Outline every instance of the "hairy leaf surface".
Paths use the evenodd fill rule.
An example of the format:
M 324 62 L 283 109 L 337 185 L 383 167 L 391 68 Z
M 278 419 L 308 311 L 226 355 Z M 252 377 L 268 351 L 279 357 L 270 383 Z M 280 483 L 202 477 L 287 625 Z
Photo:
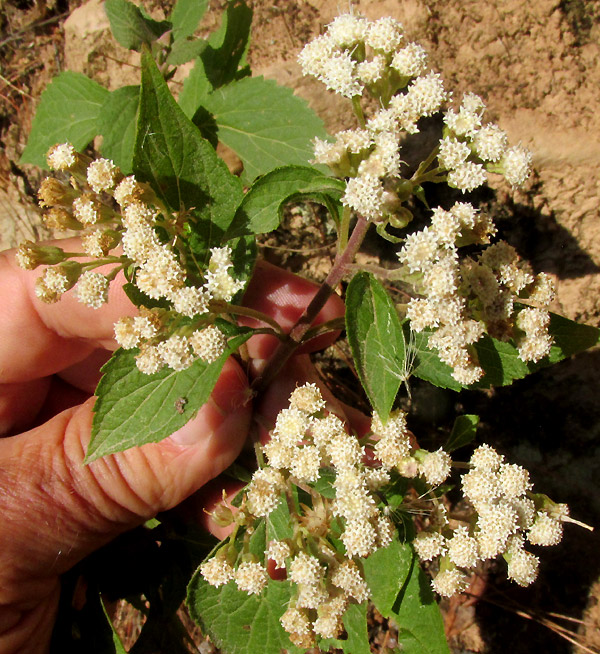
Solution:
M 221 244 L 221 238 L 229 225 L 242 198 L 242 188 L 239 179 L 231 174 L 223 160 L 218 157 L 210 143 L 203 138 L 198 129 L 185 115 L 174 99 L 148 51 L 142 54 L 142 86 L 138 127 L 133 165 L 135 173 L 143 180 L 149 182 L 166 204 L 175 212 L 183 207 L 189 210 L 190 222 L 202 235 L 205 247 Z
M 110 93 L 103 104 L 100 112 L 99 131 L 103 138 L 101 150 L 103 156 L 113 161 L 125 175 L 131 173 L 134 147 L 136 135 L 137 115 L 139 104 L 140 87 L 135 85 L 122 87 Z
M 139 51 L 143 44 L 150 44 L 171 28 L 171 23 L 167 21 L 156 21 L 147 16 L 140 8 L 128 0 L 106 0 L 104 4 L 105 10 L 110 22 L 112 34 L 119 44 L 128 49 Z
M 347 609 L 343 617 L 343 622 L 346 633 L 346 637 L 342 639 L 333 638 L 323 639 L 319 644 L 321 651 L 326 651 L 333 647 L 341 650 L 346 654 L 371 654 L 367 624 L 367 601 L 360 604 L 350 604 Z
M 70 142 L 76 150 L 82 151 L 99 132 L 101 111 L 104 103 L 109 95 L 109 91 L 81 73 L 66 71 L 55 77 L 42 93 L 25 150 L 21 157 L 21 162 L 33 164 L 47 169 L 46 156 L 48 149 L 58 143 Z
M 206 11 L 209 3 L 208 0 L 177 0 L 169 18 L 172 25 L 174 39 L 177 41 L 193 35 Z
M 346 297 L 346 328 L 353 359 L 361 382 L 374 409 L 385 421 L 390 412 L 401 382 L 394 370 L 405 357 L 405 344 L 403 331 L 394 306 L 388 294 L 378 281 L 370 274 L 361 271 L 352 279 L 348 287 Z
M 198 358 L 188 369 L 179 372 L 166 367 L 150 376 L 138 371 L 135 362 L 136 350 L 118 350 L 103 368 L 103 376 L 98 386 L 91 440 L 86 457 L 86 463 L 99 457 L 164 439 L 192 419 L 209 397 L 216 383 L 227 357 L 251 336 L 251 330 L 244 330 L 229 340 L 226 351 L 211 365 Z
M 444 631 L 444 626 L 440 611 L 430 586 L 429 578 L 421 569 L 418 561 L 412 552 L 412 546 L 406 543 L 401 546 L 406 550 L 405 559 L 412 560 L 409 574 L 392 610 L 391 615 L 399 627 L 398 643 L 402 645 L 402 652 L 408 654 L 450 654 Z
M 214 116 L 218 129 L 219 140 L 236 152 L 244 164 L 244 181 L 249 182 L 277 167 L 289 165 L 305 165 L 313 156 L 312 139 L 316 136 L 322 138 L 326 136 L 322 120 L 310 109 L 305 101 L 295 96 L 290 88 L 280 86 L 274 81 L 258 77 L 244 78 L 217 89 L 204 100 L 203 107 Z
M 258 234 L 270 232 L 277 228 L 281 219 L 284 205 L 288 202 L 309 199 L 326 206 L 334 216 L 338 218 L 339 201 L 346 185 L 341 180 L 326 176 L 317 169 L 304 166 L 287 166 L 273 170 L 256 180 L 244 198 L 227 233 L 228 238 L 245 234 Z
M 389 618 L 392 612 L 399 593 L 411 572 L 413 555 L 411 549 L 399 541 L 396 533 L 394 539 L 387 547 L 377 550 L 363 561 L 364 576 L 371 593 L 371 599 L 378 610 L 384 617 Z

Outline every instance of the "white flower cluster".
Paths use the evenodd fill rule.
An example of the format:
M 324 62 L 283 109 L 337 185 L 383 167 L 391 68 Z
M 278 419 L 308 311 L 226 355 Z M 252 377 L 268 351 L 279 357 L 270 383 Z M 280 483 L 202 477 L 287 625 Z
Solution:
M 469 571 L 476 567 L 478 563 L 502 555 L 508 564 L 508 577 L 522 586 L 530 585 L 537 577 L 539 558 L 525 549 L 525 541 L 535 545 L 547 546 L 558 544 L 562 537 L 562 521 L 568 514 L 567 506 L 554 504 L 544 496 L 533 494 L 528 472 L 520 466 L 508 463 L 492 447 L 484 444 L 476 449 L 470 460 L 470 471 L 463 475 L 461 483 L 464 496 L 475 510 L 469 527 L 463 525 L 451 530 L 447 522 L 435 524 L 435 528 L 420 532 L 414 541 L 415 550 L 422 561 L 429 561 L 440 557 L 440 571 L 431 583 L 439 594 L 449 597 L 464 590 L 468 584 Z
M 402 131 L 413 133 L 418 131 L 417 122 L 421 117 L 433 115 L 447 98 L 440 75 L 427 71 L 425 50 L 415 43 L 405 43 L 401 24 L 390 18 L 383 18 L 373 22 L 350 13 L 336 18 L 328 27 L 326 33 L 307 44 L 298 58 L 304 73 L 315 76 L 330 89 L 346 97 L 357 98 L 366 90 L 377 98 L 382 108 L 367 120 L 364 129 L 344 131 L 336 135 L 335 143 L 315 139 L 315 162 L 329 165 L 337 175 L 350 178 L 342 202 L 371 221 L 379 221 L 394 209 L 394 196 L 386 189 L 386 180 L 399 177 L 400 163 L 399 139 Z
M 413 330 L 435 329 L 429 339 L 429 345 L 437 349 L 441 360 L 453 368 L 453 377 L 462 384 L 469 385 L 483 377 L 483 370 L 478 364 L 471 346 L 486 333 L 504 340 L 512 336 L 516 337 L 520 356 L 525 361 L 537 361 L 549 352 L 552 340 L 548 333 L 549 314 L 544 308 L 522 308 L 517 315 L 516 323 L 520 331 L 515 334 L 515 300 L 522 298 L 547 306 L 554 297 L 553 285 L 549 277 L 543 274 L 535 276 L 528 263 L 521 261 L 514 248 L 502 241 L 487 247 L 477 259 L 459 259 L 458 248 L 462 243 L 485 243 L 497 232 L 490 218 L 480 213 L 470 203 L 458 202 L 449 210 L 435 208 L 429 226 L 408 236 L 398 255 L 401 262 L 405 264 L 417 291 L 422 297 L 411 299 L 406 310 Z
M 444 121 L 446 126 L 444 136 L 439 143 L 438 161 L 441 167 L 448 171 L 447 184 L 464 192 L 471 191 L 485 183 L 487 179 L 486 170 L 502 173 L 513 187 L 520 186 L 525 182 L 531 171 L 531 153 L 521 146 L 508 147 L 508 141 L 506 133 L 493 123 L 482 124 L 485 107 L 483 101 L 479 96 L 469 93 L 463 96 L 463 100 L 457 112 L 450 108 L 445 114 Z
M 379 509 L 373 491 L 389 482 L 389 474 L 382 468 L 364 468 L 365 451 L 356 438 L 347 433 L 341 420 L 335 415 L 325 413 L 325 404 L 317 385 L 306 384 L 295 389 L 290 398 L 289 407 L 279 412 L 270 441 L 262 447 L 268 464 L 256 472 L 246 490 L 240 511 L 252 521 L 257 517 L 266 517 L 277 507 L 284 493 L 289 492 L 290 484 L 301 485 L 316 482 L 323 467 L 334 471 L 334 499 L 320 497 L 311 510 L 306 507 L 302 515 L 291 515 L 299 535 L 310 541 L 301 549 L 298 538 L 270 543 L 265 555 L 274 561 L 277 568 L 287 569 L 287 578 L 296 585 L 296 597 L 281 618 L 281 623 L 295 645 L 307 647 L 314 643 L 315 634 L 324 638 L 337 637 L 342 629 L 342 618 L 349 602 L 363 602 L 368 598 L 369 590 L 362 575 L 360 559 L 391 542 L 394 525 Z M 221 575 L 222 563 L 212 563 L 213 559 L 203 565 L 202 574 L 213 586 L 238 577 L 232 567 L 228 577 Z M 343 520 L 342 542 L 345 548 L 345 556 L 336 552 L 327 539 L 329 526 L 336 517 Z M 392 447 L 394 436 L 390 431 L 388 438 L 388 450 Z M 396 442 L 405 437 L 397 434 Z
M 228 246 L 212 249 L 203 285 L 190 285 L 175 245 L 177 238 L 164 243 L 155 228 L 158 224 L 171 235 L 170 229 L 177 221 L 169 216 L 148 186 L 137 181 L 134 176 L 125 177 L 112 161 L 102 158 L 92 160 L 76 152 L 69 143 L 51 147 L 47 157 L 50 168 L 72 174 L 68 185 L 52 177 L 43 180 L 39 193 L 41 207 L 50 208 L 52 227 L 80 229 L 84 254 L 97 261 L 80 263 L 64 262 L 66 255 L 58 256 L 56 249 L 24 243 L 17 252 L 17 261 L 23 268 L 32 269 L 43 263 L 50 264 L 36 285 L 36 293 L 44 302 L 55 302 L 74 285 L 77 299 L 91 308 L 99 308 L 107 301 L 109 284 L 118 270 L 126 267 L 135 270 L 134 285 L 151 299 L 166 301 L 173 310 L 148 312 L 136 318 L 123 318 L 115 324 L 116 341 L 125 349 L 141 348 L 136 360 L 139 369 L 150 375 L 166 365 L 176 370 L 186 369 L 198 357 L 210 363 L 219 358 L 226 348 L 226 338 L 219 329 L 203 320 L 190 327 L 189 321 L 179 328 L 174 316 L 196 319 L 208 312 L 210 301 L 230 302 L 235 294 L 244 287 L 244 281 L 233 278 L 231 252 Z M 91 270 L 102 263 L 115 264 L 114 272 L 106 276 Z M 109 256 L 110 252 L 120 245 L 124 254 Z

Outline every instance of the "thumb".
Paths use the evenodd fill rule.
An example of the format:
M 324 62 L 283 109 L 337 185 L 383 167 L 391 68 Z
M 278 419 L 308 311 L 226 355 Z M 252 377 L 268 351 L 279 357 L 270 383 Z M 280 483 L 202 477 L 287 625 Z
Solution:
M 19 595 L 25 580 L 46 578 L 64 572 L 85 556 L 122 532 L 140 524 L 160 511 L 172 508 L 226 468 L 239 453 L 247 433 L 251 415 L 250 405 L 243 404 L 247 389 L 247 380 L 238 365 L 231 358 L 226 364 L 209 401 L 201 408 L 196 417 L 167 439 L 99 459 L 86 466 L 82 464 L 91 431 L 93 398 L 77 407 L 64 411 L 45 424 L 24 434 L 0 441 L 0 510 L 5 528 L 0 533 L 0 588 L 13 588 Z M 2 597 L 3 602 L 19 602 L 19 597 Z

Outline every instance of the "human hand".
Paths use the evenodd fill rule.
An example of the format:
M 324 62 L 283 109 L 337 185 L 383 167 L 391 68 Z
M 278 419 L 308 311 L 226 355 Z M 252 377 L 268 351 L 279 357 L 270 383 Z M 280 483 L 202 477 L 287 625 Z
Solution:
M 83 461 L 90 436 L 94 401 L 92 394 L 99 378 L 99 369 L 116 346 L 113 337 L 113 322 L 135 311 L 118 285 L 112 285 L 109 303 L 96 311 L 79 304 L 69 292 L 58 304 L 44 305 L 34 295 L 35 272 L 22 271 L 14 262 L 14 252 L 0 253 L 0 301 L 4 310 L 0 316 L 0 436 L 0 496 L 0 651 L 5 654 L 34 652 L 40 654 L 47 650 L 58 606 L 60 576 L 80 560 L 121 533 L 180 503 L 227 467 L 237 456 L 246 438 L 252 418 L 252 408 L 247 399 L 248 379 L 236 360 L 228 360 L 209 400 L 195 418 L 167 439 L 100 459 L 84 467 Z M 313 284 L 268 265 L 260 265 L 257 271 L 246 302 L 276 318 L 284 329 L 290 329 L 316 290 Z M 258 361 L 257 369 L 276 345 L 266 337 L 255 337 L 248 342 L 249 355 Z M 278 388 L 295 385 L 294 375 L 308 376 L 310 368 L 301 358 L 282 372 L 286 380 L 278 379 Z M 317 319 L 319 323 L 343 313 L 342 300 L 332 297 Z M 258 402 L 263 424 L 281 408 L 273 395 L 269 404 Z M 313 349 L 326 343 L 322 339 L 311 344 Z

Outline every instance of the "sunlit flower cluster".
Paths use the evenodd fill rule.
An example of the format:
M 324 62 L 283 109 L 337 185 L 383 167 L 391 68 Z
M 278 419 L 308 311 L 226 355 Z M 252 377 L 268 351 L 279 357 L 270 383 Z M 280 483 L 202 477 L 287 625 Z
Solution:
M 107 302 L 109 286 L 119 272 L 126 270 L 138 292 L 162 308 L 149 310 L 143 308 L 140 316 L 123 318 L 115 324 L 115 340 L 125 349 L 139 348 L 136 360 L 139 369 L 149 375 L 166 366 L 178 371 L 188 368 L 198 357 L 209 363 L 219 358 L 226 348 L 226 337 L 211 321 L 210 303 L 228 303 L 244 286 L 244 282 L 232 276 L 232 252 L 228 246 L 212 248 L 206 270 L 193 269 L 194 284 L 190 279 L 180 244 L 182 219 L 168 211 L 148 186 L 137 181 L 134 176 L 124 176 L 112 161 L 102 158 L 92 160 L 76 151 L 69 143 L 63 143 L 50 148 L 47 159 L 52 170 L 69 174 L 68 182 L 50 176 L 42 182 L 39 192 L 40 206 L 48 210 L 45 214 L 46 223 L 50 228 L 78 230 L 81 235 L 81 252 L 66 253 L 58 247 L 41 246 L 26 241 L 15 254 L 19 265 L 27 270 L 47 265 L 35 288 L 36 295 L 44 302 L 57 302 L 64 293 L 73 288 L 78 301 L 96 310 Z
M 536 276 L 528 263 L 521 260 L 515 249 L 502 240 L 488 247 L 476 258 L 459 259 L 458 247 L 464 244 L 485 244 L 497 231 L 489 217 L 479 212 L 470 203 L 458 202 L 447 211 L 439 207 L 434 210 L 430 225 L 407 236 L 398 256 L 400 261 L 407 267 L 410 279 L 420 297 L 411 299 L 406 310 L 414 331 L 434 330 L 429 339 L 429 345 L 437 349 L 440 359 L 453 368 L 453 377 L 462 384 L 469 385 L 483 377 L 483 369 L 479 366 L 473 345 L 486 333 L 502 340 L 515 337 L 521 360 L 538 361 L 549 353 L 553 341 L 548 333 L 549 314 L 545 307 L 554 299 L 552 279 L 542 273 Z M 537 307 L 523 307 L 519 301 L 533 301 Z
M 461 484 L 463 495 L 472 508 L 472 515 L 452 528 L 447 520 L 439 521 L 419 533 L 414 542 L 415 550 L 422 561 L 439 560 L 439 571 L 431 583 L 440 595 L 449 597 L 464 590 L 468 584 L 470 572 L 481 562 L 501 556 L 506 560 L 508 577 L 523 587 L 530 584 L 537 578 L 539 558 L 524 548 L 527 541 L 533 545 L 546 546 L 558 544 L 562 537 L 563 521 L 568 515 L 568 507 L 554 503 L 545 496 L 533 493 L 528 471 L 518 465 L 504 462 L 504 457 L 488 445 L 482 445 L 475 450 L 470 460 L 470 470 L 462 476 Z
M 308 647 L 317 636 L 325 638 L 338 636 L 342 628 L 342 618 L 349 602 L 364 602 L 369 596 L 369 589 L 364 579 L 361 560 L 392 542 L 395 526 L 382 507 L 380 494 L 390 483 L 392 475 L 420 477 L 433 488 L 444 482 L 450 473 L 452 459 L 442 450 L 431 452 L 419 449 L 412 443 L 404 412 L 396 411 L 384 422 L 376 415 L 372 419 L 372 433 L 364 446 L 354 435 L 349 434 L 343 421 L 332 413 L 327 413 L 322 395 L 315 384 L 306 384 L 295 389 L 290 398 L 289 406 L 278 413 L 269 441 L 262 446 L 265 462 L 254 474 L 244 493 L 235 522 L 252 527 L 257 518 L 269 518 L 282 502 L 288 505 L 294 538 L 270 541 L 264 556 L 285 571 L 296 590 L 290 606 L 280 619 L 295 645 Z M 234 580 L 241 589 L 230 549 L 224 548 L 200 567 L 203 577 L 214 586 Z M 298 488 L 306 492 L 324 476 L 331 480 L 331 494 L 311 493 L 312 506 L 294 507 L 293 497 Z M 242 561 L 249 554 L 243 550 L 235 556 Z M 224 562 L 225 552 L 229 552 L 227 567 Z

